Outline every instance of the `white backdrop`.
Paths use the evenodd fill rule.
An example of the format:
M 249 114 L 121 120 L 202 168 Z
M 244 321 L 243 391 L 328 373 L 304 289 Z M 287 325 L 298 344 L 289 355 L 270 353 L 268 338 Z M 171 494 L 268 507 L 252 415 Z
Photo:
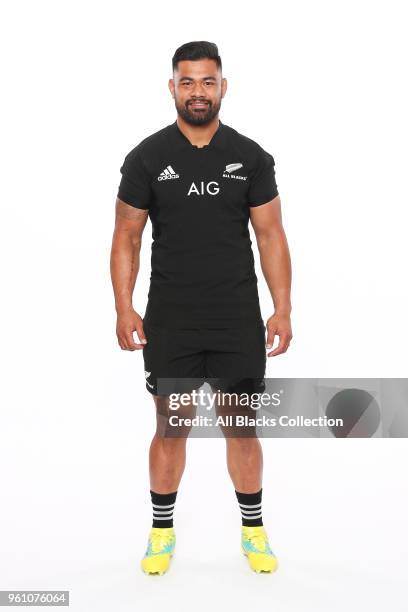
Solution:
M 288 353 L 268 360 L 267 377 L 405 377 L 408 328 L 406 177 L 407 109 L 405 22 L 403 2 L 272 2 L 198 3 L 60 2 L 3 2 L 0 17 L 3 85 L 1 155 L 2 343 L 0 589 L 71 589 L 71 608 L 76 611 L 129 610 L 164 604 L 171 610 L 202 609 L 224 601 L 239 611 L 251 605 L 276 605 L 278 610 L 357 610 L 369 604 L 371 610 L 402 610 L 402 564 L 406 561 L 407 447 L 406 440 L 264 440 L 264 519 L 282 567 L 273 577 L 251 574 L 239 552 L 240 516 L 225 466 L 225 443 L 221 440 L 189 440 L 189 463 L 180 488 L 175 515 L 179 545 L 171 570 L 162 580 L 142 575 L 139 566 L 151 520 L 146 452 L 154 429 L 153 402 L 144 385 L 142 353 L 121 352 L 116 343 L 113 299 L 109 275 L 109 256 L 119 172 L 124 155 L 145 137 L 176 119 L 176 113 L 167 87 L 174 50 L 186 41 L 207 39 L 218 44 L 229 86 L 220 114 L 222 121 L 257 141 L 273 155 L 293 269 L 293 339 Z M 139 314 L 144 314 L 150 273 L 151 222 L 147 222 L 134 301 Z M 252 233 L 262 311 L 265 321 L 273 312 Z

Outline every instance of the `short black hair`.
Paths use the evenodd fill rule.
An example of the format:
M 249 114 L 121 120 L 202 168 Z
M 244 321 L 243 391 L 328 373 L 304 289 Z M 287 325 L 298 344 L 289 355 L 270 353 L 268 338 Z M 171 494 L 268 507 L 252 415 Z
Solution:
M 176 50 L 172 59 L 172 63 L 173 71 L 176 70 L 179 61 L 188 60 L 192 61 L 206 58 L 214 60 L 221 71 L 222 69 L 222 63 L 218 51 L 217 44 L 206 41 L 191 41 L 193 42 L 185 43 Z

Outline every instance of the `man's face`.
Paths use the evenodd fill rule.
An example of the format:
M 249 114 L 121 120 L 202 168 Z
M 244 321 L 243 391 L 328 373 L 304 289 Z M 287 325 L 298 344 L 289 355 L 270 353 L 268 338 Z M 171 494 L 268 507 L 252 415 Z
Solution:
M 169 88 L 174 98 L 177 112 L 185 121 L 192 125 L 204 125 L 210 122 L 219 112 L 221 105 L 221 100 L 225 94 L 227 86 L 226 79 L 222 78 L 221 73 L 214 60 L 206 59 L 191 61 L 184 60 L 179 62 L 174 74 L 174 78 L 169 80 Z

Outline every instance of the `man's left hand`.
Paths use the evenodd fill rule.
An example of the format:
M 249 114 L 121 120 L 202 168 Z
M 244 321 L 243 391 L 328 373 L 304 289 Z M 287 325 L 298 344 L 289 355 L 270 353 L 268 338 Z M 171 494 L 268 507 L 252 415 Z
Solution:
M 267 320 L 266 329 L 267 327 L 267 335 L 266 348 L 268 349 L 272 348 L 276 334 L 279 338 L 279 343 L 276 349 L 266 354 L 268 357 L 277 355 L 286 352 L 290 344 L 292 337 L 292 333 L 290 315 L 286 315 L 276 313 Z

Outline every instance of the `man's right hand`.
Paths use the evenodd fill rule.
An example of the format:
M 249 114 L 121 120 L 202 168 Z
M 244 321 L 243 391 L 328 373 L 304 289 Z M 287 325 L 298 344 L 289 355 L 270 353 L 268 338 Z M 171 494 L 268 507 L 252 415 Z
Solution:
M 116 333 L 117 333 L 118 342 L 122 350 L 127 350 L 131 351 L 143 349 L 147 341 L 143 328 L 143 320 L 137 312 L 132 309 L 128 309 L 130 310 L 118 312 L 117 319 Z M 135 331 L 137 335 L 140 343 L 135 343 L 133 334 Z

